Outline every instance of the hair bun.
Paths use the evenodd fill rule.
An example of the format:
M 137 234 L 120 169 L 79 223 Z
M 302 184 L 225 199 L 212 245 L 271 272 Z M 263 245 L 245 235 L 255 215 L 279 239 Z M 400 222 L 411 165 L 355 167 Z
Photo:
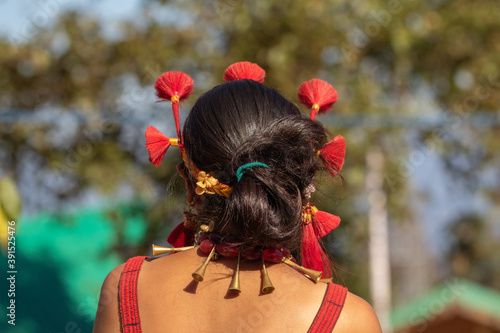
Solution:
M 211 221 L 216 221 L 215 231 L 242 237 L 247 244 L 271 246 L 281 243 L 290 248 L 300 245 L 302 204 L 305 189 L 313 181 L 316 171 L 321 170 L 321 164 L 315 152 L 326 144 L 326 133 L 322 125 L 303 115 L 297 107 L 274 90 L 252 80 L 228 82 L 214 88 L 198 99 L 186 121 L 184 129 L 184 143 L 187 154 L 197 167 L 209 173 L 220 181 L 232 187 L 231 195 L 227 198 L 215 195 L 205 196 L 203 209 L 197 212 L 199 222 L 207 224 Z M 242 166 L 250 163 L 263 163 L 269 167 L 254 167 L 246 171 L 238 182 L 236 172 Z

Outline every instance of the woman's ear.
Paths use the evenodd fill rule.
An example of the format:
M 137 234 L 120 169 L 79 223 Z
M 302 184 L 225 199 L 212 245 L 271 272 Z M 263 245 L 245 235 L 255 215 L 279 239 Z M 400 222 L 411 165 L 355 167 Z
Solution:
M 179 164 L 176 166 L 178 173 L 182 176 L 185 182 L 185 186 L 187 191 L 188 191 L 187 201 L 190 206 L 193 207 L 197 205 L 197 199 L 198 195 L 196 195 L 195 190 L 196 186 L 190 180 L 190 179 L 187 174 L 187 169 L 185 166 L 184 162 Z

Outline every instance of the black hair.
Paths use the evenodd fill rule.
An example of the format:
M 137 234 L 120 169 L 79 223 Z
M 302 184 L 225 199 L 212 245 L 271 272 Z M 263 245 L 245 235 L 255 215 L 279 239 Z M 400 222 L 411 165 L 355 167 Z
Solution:
M 326 134 L 323 126 L 302 114 L 296 106 L 274 90 L 252 80 L 239 80 L 216 86 L 197 100 L 185 123 L 183 131 L 183 139 L 188 158 L 200 169 L 233 188 L 232 192 L 228 198 L 217 195 L 205 195 L 204 207 L 198 211 L 198 219 L 203 223 L 215 222 L 215 232 L 240 236 L 247 244 L 267 246 L 282 244 L 292 248 L 297 247 L 300 234 L 302 204 L 306 187 L 313 182 L 315 172 L 321 169 L 315 152 L 326 143 Z M 236 171 L 240 166 L 253 162 L 267 163 L 268 168 L 258 166 L 246 170 L 239 182 L 236 177 Z

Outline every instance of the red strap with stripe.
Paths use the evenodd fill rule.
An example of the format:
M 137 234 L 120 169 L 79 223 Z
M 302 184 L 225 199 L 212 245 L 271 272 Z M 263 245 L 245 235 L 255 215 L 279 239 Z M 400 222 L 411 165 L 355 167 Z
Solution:
M 129 259 L 126 263 L 120 277 L 119 286 L 119 302 L 122 333 L 142 333 L 138 302 L 137 289 L 139 273 L 144 260 L 149 257 L 143 256 L 140 256 Z M 331 333 L 333 330 L 339 317 L 344 304 L 347 293 L 347 289 L 341 286 L 331 283 L 329 283 L 323 300 L 319 310 L 307 333 Z
M 143 262 L 148 257 L 144 256 L 138 256 L 132 258 L 127 261 L 120 277 L 119 286 L 119 303 L 122 333 L 142 333 L 138 304 L 137 289 L 139 273 Z
M 341 286 L 332 283 L 328 283 L 327 289 L 323 300 L 319 310 L 313 322 L 308 331 L 308 333 L 331 333 L 333 330 L 339 317 L 345 301 L 347 293 L 347 289 Z

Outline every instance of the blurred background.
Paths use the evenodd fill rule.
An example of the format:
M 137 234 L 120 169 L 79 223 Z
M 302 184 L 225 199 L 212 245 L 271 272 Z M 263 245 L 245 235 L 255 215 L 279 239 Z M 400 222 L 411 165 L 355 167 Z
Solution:
M 167 234 L 181 221 L 185 203 L 183 184 L 174 172 L 180 157 L 172 148 L 161 167 L 150 166 L 144 144 L 144 130 L 152 124 L 166 134 L 175 133 L 169 104 L 157 104 L 152 83 L 165 71 L 181 70 L 195 78 L 195 94 L 181 106 L 181 123 L 197 96 L 222 82 L 222 71 L 234 61 L 256 62 L 267 71 L 266 83 L 297 103 L 297 87 L 314 76 L 331 82 L 338 91 L 339 100 L 329 114 L 317 117 L 335 134 L 346 136 L 347 154 L 342 175 L 345 183 L 323 177 L 312 201 L 320 208 L 341 216 L 342 225 L 326 238 L 327 247 L 338 263 L 337 280 L 374 305 L 386 332 L 500 332 L 500 157 L 494 154 L 500 149 L 500 6 L 497 0 L 390 0 L 270 1 L 203 0 L 100 0 L 1 0 L 0 5 L 0 234 L 2 255 L 1 332 L 91 332 L 101 285 L 110 269 L 136 255 L 151 255 L 150 244 L 166 245 Z M 15 221 L 16 326 L 8 324 L 7 238 L 9 221 Z

